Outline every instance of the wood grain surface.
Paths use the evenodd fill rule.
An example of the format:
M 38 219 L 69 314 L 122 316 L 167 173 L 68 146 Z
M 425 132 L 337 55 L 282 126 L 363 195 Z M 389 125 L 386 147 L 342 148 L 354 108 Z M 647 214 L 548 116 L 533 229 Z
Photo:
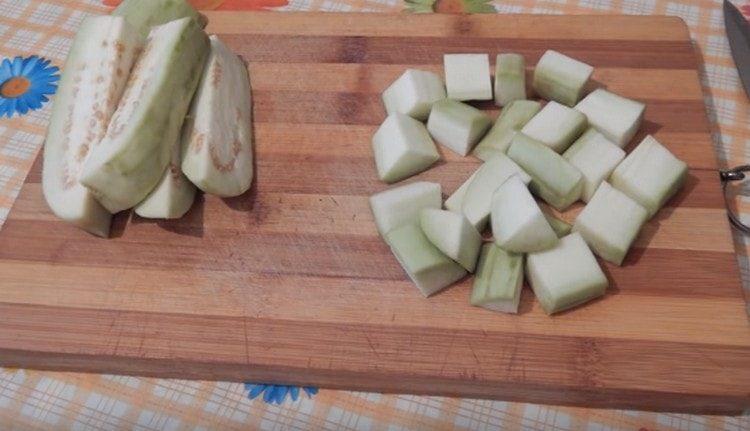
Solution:
M 55 219 L 42 199 L 39 163 L 33 168 L 0 235 L 0 364 L 12 366 L 188 378 L 267 381 L 350 389 L 463 396 L 591 406 L 734 414 L 750 407 L 750 333 L 731 236 L 724 209 L 697 70 L 700 64 L 681 20 L 668 17 L 490 16 L 231 13 L 209 13 L 210 28 L 249 61 L 254 103 L 257 173 L 253 189 L 239 198 L 200 197 L 183 220 L 151 222 L 126 213 L 116 216 L 111 240 L 97 239 Z M 646 102 L 646 121 L 638 138 L 650 132 L 691 166 L 688 184 L 646 227 L 622 267 L 603 265 L 612 284 L 605 297 L 573 311 L 548 318 L 525 288 L 518 317 L 469 307 L 470 279 L 424 300 L 375 232 L 367 196 L 387 188 L 376 178 L 369 137 L 385 115 L 378 95 L 408 66 L 441 71 L 443 52 L 477 52 L 521 52 L 531 66 L 550 47 L 595 65 L 594 84 Z M 443 161 L 412 180 L 438 181 L 448 196 L 480 163 L 442 150 Z M 573 218 L 580 204 L 564 215 Z

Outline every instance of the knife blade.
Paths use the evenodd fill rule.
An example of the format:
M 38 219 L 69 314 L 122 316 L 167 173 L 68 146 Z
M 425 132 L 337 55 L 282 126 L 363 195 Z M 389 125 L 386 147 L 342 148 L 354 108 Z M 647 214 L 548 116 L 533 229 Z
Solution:
M 750 25 L 740 11 L 728 0 L 724 0 L 723 8 L 726 32 L 733 58 L 746 94 L 750 97 Z

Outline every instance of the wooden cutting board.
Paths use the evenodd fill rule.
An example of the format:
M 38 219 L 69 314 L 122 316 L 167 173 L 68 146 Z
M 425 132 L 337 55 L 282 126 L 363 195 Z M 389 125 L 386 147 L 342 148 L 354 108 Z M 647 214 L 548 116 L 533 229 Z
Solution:
M 485 16 L 231 13 L 209 13 L 210 28 L 250 62 L 254 102 L 257 174 L 253 190 L 237 199 L 201 198 L 182 220 L 154 222 L 123 214 L 115 219 L 112 240 L 94 238 L 53 218 L 42 199 L 39 163 L 33 168 L 0 235 L 0 363 L 10 366 L 187 378 L 280 382 L 350 389 L 448 395 L 591 406 L 734 414 L 750 407 L 750 333 L 730 231 L 726 219 L 698 74 L 699 62 L 682 20 L 667 17 Z M 574 311 L 548 318 L 526 288 L 517 317 L 469 307 L 470 279 L 427 300 L 420 296 L 376 233 L 366 198 L 387 187 L 376 179 L 369 138 L 384 116 L 379 93 L 408 66 L 441 71 L 442 53 L 455 52 L 523 53 L 531 66 L 551 47 L 596 66 L 595 84 L 648 103 L 642 134 L 651 133 L 691 166 L 688 184 L 645 228 L 622 268 L 603 265 L 612 284 L 605 297 Z M 415 179 L 440 181 L 447 196 L 479 165 L 478 161 L 443 151 L 444 161 Z

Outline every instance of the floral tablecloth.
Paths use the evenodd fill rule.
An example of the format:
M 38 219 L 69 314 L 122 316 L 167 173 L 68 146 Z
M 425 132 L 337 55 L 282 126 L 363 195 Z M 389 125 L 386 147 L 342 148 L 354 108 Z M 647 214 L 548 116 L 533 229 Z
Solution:
M 703 429 L 750 430 L 750 417 L 718 417 L 561 407 L 494 401 L 323 390 L 300 391 L 293 387 L 282 404 L 266 402 L 277 400 L 287 391 L 242 383 L 168 380 L 118 376 L 44 372 L 0 368 L 0 430 L 55 429 L 92 430 L 135 429 L 139 430 L 288 429 L 344 429 L 369 430 L 436 429 L 530 429 L 558 430 L 673 429 L 699 430 Z M 724 32 L 720 0 L 290 0 L 192 0 L 198 8 L 227 10 L 256 9 L 393 12 L 559 13 L 587 13 L 664 14 L 681 16 L 688 24 L 705 62 L 702 76 L 705 98 L 714 129 L 714 145 L 722 168 L 750 162 L 750 104 L 741 89 Z M 84 16 L 105 12 L 119 0 L 0 0 L 0 59 L 36 55 L 52 60 L 46 68 L 62 64 L 76 30 Z M 42 143 L 50 112 L 42 84 L 53 84 L 41 70 L 39 77 L 44 80 L 28 106 L 5 106 L 5 111 L 19 111 L 10 118 L 0 118 L 0 220 L 2 224 Z M 750 284 L 749 243 L 739 235 L 734 238 L 747 294 Z M 743 217 L 750 220 L 750 201 L 739 197 L 736 204 Z M 0 91 L 15 92 L 27 90 L 8 86 Z M 44 69 L 43 65 L 37 64 L 29 70 Z M 42 103 L 42 109 L 29 109 Z

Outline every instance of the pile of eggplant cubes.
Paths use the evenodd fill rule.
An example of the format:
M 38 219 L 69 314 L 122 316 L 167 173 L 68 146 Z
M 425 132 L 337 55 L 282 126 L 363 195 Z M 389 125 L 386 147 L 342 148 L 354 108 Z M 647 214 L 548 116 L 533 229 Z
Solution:
M 435 293 L 476 271 L 470 304 L 505 313 L 517 313 L 525 273 L 532 290 L 548 315 L 578 306 L 604 294 L 609 283 L 594 255 L 620 266 L 643 225 L 681 188 L 687 176 L 687 166 L 652 136 L 647 136 L 627 155 L 623 149 L 640 128 L 646 105 L 599 88 L 583 97 L 594 67 L 550 49 L 541 57 L 534 70 L 532 88 L 547 104 L 527 99 L 524 56 L 509 53 L 497 55 L 493 91 L 488 54 L 445 54 L 444 59 L 445 82 L 433 72 L 408 69 L 384 91 L 382 97 L 388 116 L 371 139 L 379 178 L 390 185 L 426 170 L 440 158 L 435 141 L 462 156 L 473 155 L 485 162 L 443 203 L 440 183 L 420 181 L 397 186 L 369 197 L 378 230 L 409 277 L 426 297 Z M 463 102 L 488 100 L 504 108 L 494 124 L 484 112 Z M 587 204 L 571 225 L 556 217 L 550 206 L 561 213 L 579 199 Z M 482 233 L 489 224 L 494 239 L 485 243 Z

